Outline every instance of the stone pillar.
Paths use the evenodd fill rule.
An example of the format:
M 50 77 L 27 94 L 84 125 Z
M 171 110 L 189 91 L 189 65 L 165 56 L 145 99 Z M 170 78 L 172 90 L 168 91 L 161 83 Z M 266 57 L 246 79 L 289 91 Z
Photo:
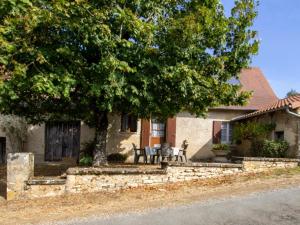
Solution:
M 34 175 L 34 157 L 33 153 L 9 153 L 7 157 L 7 200 L 12 200 L 22 198 L 22 194 L 24 190 L 26 185 L 25 183 L 28 179 Z

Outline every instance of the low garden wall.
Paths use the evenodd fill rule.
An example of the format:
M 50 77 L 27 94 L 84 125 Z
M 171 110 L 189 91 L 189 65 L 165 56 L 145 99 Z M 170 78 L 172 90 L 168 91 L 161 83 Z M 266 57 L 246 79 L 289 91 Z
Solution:
M 67 170 L 66 192 L 69 193 L 94 192 L 101 191 L 111 191 L 148 185 L 154 185 L 177 182 L 210 178 L 224 176 L 242 172 L 242 165 L 236 164 L 209 164 L 205 163 L 183 164 L 175 164 L 170 164 L 164 169 L 153 169 L 149 170 L 134 168 L 71 168 Z
M 299 164 L 299 159 L 276 158 L 266 158 L 247 157 L 243 158 L 243 163 L 244 171 L 247 172 L 260 172 L 272 169 L 296 168 Z
M 83 167 L 68 168 L 65 178 L 41 178 L 39 179 L 32 177 L 33 171 L 32 166 L 33 160 L 31 154 L 29 158 L 24 155 L 20 158 L 16 152 L 8 157 L 8 181 L 7 200 L 56 196 L 71 193 L 82 193 L 104 191 L 112 191 L 148 185 L 155 185 L 178 182 L 211 178 L 247 173 L 259 172 L 272 169 L 281 168 L 294 168 L 298 166 L 299 160 L 295 159 L 278 159 L 256 158 L 243 158 L 241 164 L 217 163 L 162 163 L 162 168 L 132 167 L 99 167 L 81 168 Z M 31 169 L 21 171 L 14 168 L 19 168 L 27 166 Z M 25 175 L 23 171 L 27 171 Z

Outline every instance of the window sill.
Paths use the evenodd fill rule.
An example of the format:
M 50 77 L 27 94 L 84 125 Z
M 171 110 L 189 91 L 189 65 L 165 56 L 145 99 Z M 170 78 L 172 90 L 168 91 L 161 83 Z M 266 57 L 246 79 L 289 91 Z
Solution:
M 119 134 L 124 135 L 130 135 L 139 134 L 137 132 L 133 132 L 123 131 L 119 131 Z

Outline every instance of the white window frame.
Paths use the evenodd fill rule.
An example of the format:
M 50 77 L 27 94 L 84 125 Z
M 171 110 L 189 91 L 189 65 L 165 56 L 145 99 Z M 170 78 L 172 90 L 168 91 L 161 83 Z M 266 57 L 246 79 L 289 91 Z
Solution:
M 231 125 L 229 121 L 222 121 L 221 130 L 221 144 L 231 144 L 232 142 L 231 138 L 230 137 L 231 126 L 229 125 Z M 224 139 L 226 139 L 224 142 L 223 137 L 223 125 L 227 126 L 226 127 L 226 138 Z

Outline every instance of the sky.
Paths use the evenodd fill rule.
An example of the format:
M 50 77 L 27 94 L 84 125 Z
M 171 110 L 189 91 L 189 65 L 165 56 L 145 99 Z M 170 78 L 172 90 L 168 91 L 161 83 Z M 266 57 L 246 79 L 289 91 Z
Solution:
M 260 4 L 258 8 L 258 16 L 255 21 L 254 29 L 258 31 L 258 37 L 260 41 L 260 49 L 258 55 L 253 57 L 252 66 L 259 67 L 269 81 L 272 87 L 279 98 L 283 98 L 286 96 L 287 92 L 293 89 L 300 92 L 300 0 L 260 0 Z M 234 4 L 234 0 L 222 0 L 226 11 L 231 9 Z

